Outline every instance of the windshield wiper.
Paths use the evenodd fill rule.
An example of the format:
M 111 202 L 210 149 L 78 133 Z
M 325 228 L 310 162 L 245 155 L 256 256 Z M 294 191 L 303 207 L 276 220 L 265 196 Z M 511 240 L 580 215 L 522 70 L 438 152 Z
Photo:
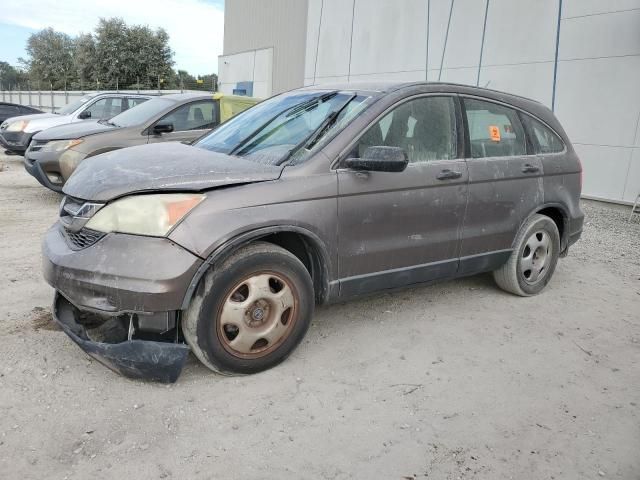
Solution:
M 100 124 L 107 125 L 115 127 L 118 127 L 118 125 L 114 123 L 109 120 L 105 119 L 100 119 L 102 120 L 98 120 L 99 125 Z
M 291 149 L 288 152 L 278 163 L 279 166 L 289 160 L 294 153 L 303 148 L 310 150 L 335 123 L 342 112 L 357 95 L 355 93 L 346 99 L 345 103 L 336 110 L 330 113 L 321 124 L 302 140 Z
M 242 149 L 246 144 L 257 136 L 260 132 L 284 113 L 289 112 L 287 117 L 305 110 L 312 106 L 312 105 L 321 103 L 331 98 L 340 92 L 336 90 L 324 94 L 309 100 L 300 104 L 294 105 L 280 112 L 261 125 L 231 150 L 227 155 L 233 155 Z

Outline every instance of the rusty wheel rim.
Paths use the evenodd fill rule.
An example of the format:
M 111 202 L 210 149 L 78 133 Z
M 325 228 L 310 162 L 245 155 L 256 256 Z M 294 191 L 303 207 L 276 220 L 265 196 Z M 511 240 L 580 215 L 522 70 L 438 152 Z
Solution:
M 227 352 L 237 357 L 251 359 L 261 358 L 276 350 L 290 335 L 297 319 L 299 301 L 297 291 L 291 281 L 280 273 L 266 271 L 253 274 L 239 282 L 227 292 L 217 317 L 217 334 L 223 346 Z

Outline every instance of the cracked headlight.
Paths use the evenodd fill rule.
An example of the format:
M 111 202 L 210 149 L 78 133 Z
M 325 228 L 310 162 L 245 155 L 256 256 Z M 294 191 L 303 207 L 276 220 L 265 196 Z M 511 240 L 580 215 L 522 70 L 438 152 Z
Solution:
M 136 195 L 122 198 L 113 202 L 100 209 L 86 224 L 87 228 L 107 233 L 115 232 L 153 236 L 165 236 L 176 225 L 195 207 L 206 197 L 201 194 L 178 194 L 160 194 Z
M 84 141 L 81 139 L 75 139 L 71 140 L 61 140 L 51 141 L 45 144 L 41 149 L 42 152 L 58 152 L 66 150 L 71 148 L 82 143 Z

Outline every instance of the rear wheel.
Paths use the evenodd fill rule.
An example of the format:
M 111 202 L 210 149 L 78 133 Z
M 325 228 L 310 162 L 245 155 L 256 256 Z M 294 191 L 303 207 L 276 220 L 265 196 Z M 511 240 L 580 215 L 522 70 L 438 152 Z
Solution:
M 556 223 L 547 216 L 536 214 L 525 223 L 520 230 L 515 241 L 515 247 L 508 261 L 499 269 L 494 272 L 494 278 L 499 287 L 509 292 L 522 296 L 531 296 L 540 293 L 549 282 L 555 270 L 560 252 L 560 237 Z
M 280 247 L 267 243 L 259 242 L 243 248 L 229 258 L 221 265 L 212 269 L 205 275 L 193 300 L 184 317 L 183 330 L 186 339 L 196 356 L 209 368 L 220 373 L 255 373 L 272 367 L 284 360 L 301 341 L 311 321 L 314 305 L 313 285 L 309 273 L 297 257 Z

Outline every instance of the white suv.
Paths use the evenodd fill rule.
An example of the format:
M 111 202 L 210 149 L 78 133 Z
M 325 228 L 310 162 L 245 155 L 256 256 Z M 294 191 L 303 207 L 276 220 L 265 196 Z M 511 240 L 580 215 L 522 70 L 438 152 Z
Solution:
M 27 149 L 33 135 L 43 130 L 60 125 L 90 119 L 98 120 L 110 118 L 151 98 L 149 95 L 114 93 L 92 93 L 81 97 L 65 106 L 55 113 L 43 113 L 20 116 L 9 118 L 0 125 L 0 143 L 6 149 L 14 153 L 23 154 Z

